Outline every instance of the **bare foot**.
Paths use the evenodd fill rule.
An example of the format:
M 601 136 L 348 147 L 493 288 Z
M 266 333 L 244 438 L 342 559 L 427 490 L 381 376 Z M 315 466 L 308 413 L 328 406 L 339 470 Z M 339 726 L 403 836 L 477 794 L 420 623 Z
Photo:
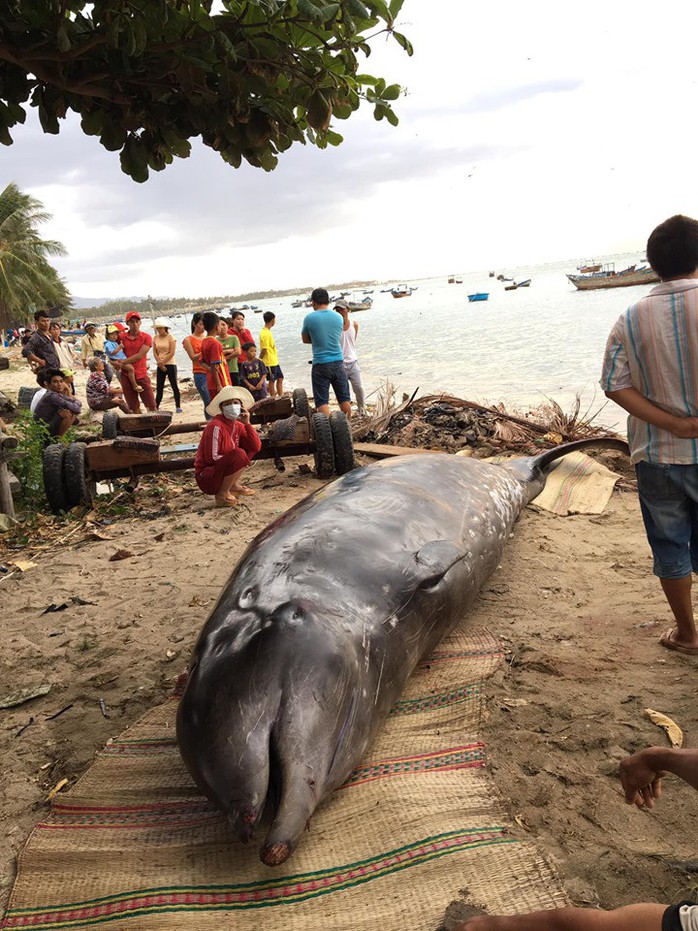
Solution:
M 230 507 L 234 506 L 238 504 L 238 499 L 234 496 L 227 496 L 223 497 L 215 496 L 215 506 L 218 508 Z
M 256 494 L 255 490 L 249 488 L 245 486 L 233 486 L 233 490 L 236 494 L 246 496 L 250 496 Z

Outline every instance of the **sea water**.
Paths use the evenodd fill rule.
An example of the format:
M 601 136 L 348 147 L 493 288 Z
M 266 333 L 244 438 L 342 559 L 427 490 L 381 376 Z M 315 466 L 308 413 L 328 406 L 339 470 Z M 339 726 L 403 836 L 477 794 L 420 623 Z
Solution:
M 503 402 L 524 411 L 553 398 L 567 413 L 580 395 L 582 412 L 597 413 L 596 422 L 625 431 L 625 412 L 606 399 L 598 384 L 605 344 L 612 325 L 622 312 L 650 290 L 652 285 L 580 292 L 567 280 L 566 273 L 576 273 L 576 260 L 538 266 L 495 270 L 518 281 L 531 278 L 530 287 L 505 292 L 505 284 L 483 272 L 458 275 L 463 284 L 448 284 L 446 276 L 404 282 L 417 288 L 410 297 L 398 299 L 380 291 L 396 282 L 373 285 L 373 307 L 352 315 L 359 324 L 357 348 L 365 391 L 374 398 L 381 385 L 389 380 L 401 394 L 446 392 L 484 404 Z M 258 301 L 260 311 L 272 310 L 276 315 L 274 335 L 287 388 L 304 387 L 310 395 L 310 346 L 301 343 L 301 326 L 309 308 L 291 308 L 292 296 Z M 189 334 L 191 314 L 170 317 L 178 344 L 176 357 L 180 378 L 191 373 L 191 364 L 180 343 Z M 246 310 L 246 323 L 256 341 L 263 322 L 261 312 Z M 618 270 L 639 260 L 637 255 L 611 257 Z M 468 303 L 467 294 L 482 291 L 490 293 L 487 301 Z M 357 302 L 363 297 L 363 288 L 352 296 Z M 144 329 L 153 329 L 144 320 Z

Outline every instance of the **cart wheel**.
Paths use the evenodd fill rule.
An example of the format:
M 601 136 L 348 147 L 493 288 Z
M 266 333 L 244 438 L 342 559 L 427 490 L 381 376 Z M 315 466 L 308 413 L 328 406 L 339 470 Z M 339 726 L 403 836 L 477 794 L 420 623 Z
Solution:
M 102 427 L 102 435 L 104 439 L 109 440 L 115 439 L 119 434 L 119 418 L 117 412 L 113 411 L 106 411 L 103 416 Z
M 310 422 L 310 407 L 308 398 L 305 389 L 298 388 L 293 390 L 292 398 L 293 412 L 299 417 L 306 417 Z
M 56 514 L 70 510 L 66 491 L 64 468 L 66 452 L 66 448 L 59 442 L 46 447 L 43 454 L 43 473 L 44 489 L 51 511 Z
M 311 417 L 312 430 L 315 446 L 314 456 L 317 476 L 322 479 L 329 478 L 335 473 L 335 458 L 332 432 L 328 417 L 323 413 L 316 413 Z
M 28 410 L 35 395 L 39 389 L 38 387 L 32 387 L 26 386 L 20 388 L 18 394 L 18 401 L 17 401 L 19 408 Z
M 355 462 L 353 442 L 349 421 L 343 412 L 335 411 L 330 414 L 329 421 L 333 442 L 336 474 L 342 475 L 353 470 L 355 466 Z
M 87 444 L 80 442 L 75 442 L 70 444 L 66 452 L 64 472 L 68 506 L 72 507 L 82 504 L 89 506 L 93 503 L 95 491 L 95 482 L 91 480 L 87 465 L 86 456 Z

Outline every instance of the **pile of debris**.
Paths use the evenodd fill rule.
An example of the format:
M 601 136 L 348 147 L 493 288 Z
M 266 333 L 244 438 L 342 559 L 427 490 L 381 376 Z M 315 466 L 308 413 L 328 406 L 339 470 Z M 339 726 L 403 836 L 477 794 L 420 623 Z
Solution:
M 417 398 L 404 396 L 401 404 L 397 405 L 383 398 L 372 418 L 357 425 L 353 432 L 355 440 L 407 447 L 418 447 L 449 452 L 463 451 L 477 458 L 513 453 L 527 455 L 573 440 L 614 435 L 580 414 L 579 398 L 572 413 L 566 414 L 556 402 L 551 401 L 534 410 L 513 413 L 501 405 L 489 407 L 447 394 L 440 394 Z

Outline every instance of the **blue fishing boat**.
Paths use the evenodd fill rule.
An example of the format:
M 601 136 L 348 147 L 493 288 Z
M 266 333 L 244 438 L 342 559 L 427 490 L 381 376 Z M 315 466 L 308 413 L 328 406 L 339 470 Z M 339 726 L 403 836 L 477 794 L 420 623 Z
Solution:
M 472 294 L 468 294 L 467 297 L 469 302 L 473 302 L 484 301 L 488 300 L 489 296 L 489 292 L 477 292 Z

